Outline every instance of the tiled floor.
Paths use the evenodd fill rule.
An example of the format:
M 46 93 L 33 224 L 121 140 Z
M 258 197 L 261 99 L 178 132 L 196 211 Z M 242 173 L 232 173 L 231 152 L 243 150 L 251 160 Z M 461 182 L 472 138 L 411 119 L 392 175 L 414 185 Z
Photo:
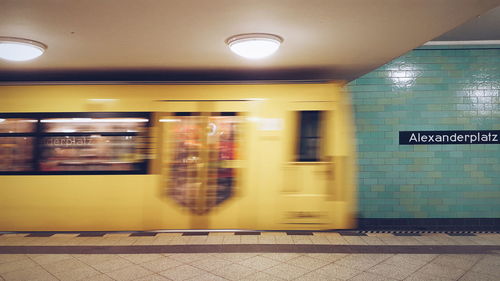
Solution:
M 184 235 L 180 233 L 159 233 L 149 234 L 111 233 L 98 235 L 60 234 L 33 235 L 13 233 L 0 235 L 0 281 L 77 281 L 81 280 L 106 281 L 229 280 L 371 280 L 436 280 L 440 281 L 455 280 L 500 280 L 500 234 L 476 234 L 472 236 L 454 236 L 442 233 L 424 234 L 417 236 L 400 236 L 388 233 L 370 233 L 366 234 L 321 232 L 309 233 L 292 233 L 297 235 L 289 235 L 283 232 L 264 232 L 257 235 L 235 235 L 231 233 L 203 233 L 206 235 Z

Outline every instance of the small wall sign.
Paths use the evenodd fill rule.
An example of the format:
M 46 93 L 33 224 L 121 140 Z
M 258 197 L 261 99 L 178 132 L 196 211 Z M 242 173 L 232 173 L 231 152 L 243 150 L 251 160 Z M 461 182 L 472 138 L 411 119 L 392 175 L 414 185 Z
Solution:
M 500 144 L 500 130 L 481 130 L 477 131 L 399 131 L 399 145 L 426 145 L 449 144 Z

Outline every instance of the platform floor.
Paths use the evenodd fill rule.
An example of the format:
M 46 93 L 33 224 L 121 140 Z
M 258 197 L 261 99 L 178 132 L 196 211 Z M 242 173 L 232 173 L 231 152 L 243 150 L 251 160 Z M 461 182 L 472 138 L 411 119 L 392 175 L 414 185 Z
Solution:
M 150 232 L 128 233 L 16 233 L 0 234 L 0 281 L 76 281 L 80 280 L 110 281 L 225 280 L 350 280 L 354 281 L 429 280 L 443 281 L 452 280 L 500 280 L 500 233 L 363 233 L 355 232 L 276 232 L 154 233 Z

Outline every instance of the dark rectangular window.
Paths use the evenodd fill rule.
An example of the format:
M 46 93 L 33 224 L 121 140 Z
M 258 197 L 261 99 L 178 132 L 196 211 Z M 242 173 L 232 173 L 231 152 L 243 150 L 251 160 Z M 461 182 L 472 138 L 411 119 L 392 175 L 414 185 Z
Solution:
M 301 161 L 305 162 L 310 161 L 320 161 L 320 154 L 321 132 L 321 111 L 299 111 L 299 129 L 298 154 L 297 161 Z
M 44 113 L 22 114 L 0 114 L 0 174 L 142 174 L 147 173 L 148 131 L 150 120 L 150 113 L 137 113 Z
M 16 118 L 0 117 L 0 171 L 21 172 L 31 171 L 34 169 L 33 162 L 34 151 L 33 148 L 36 130 L 36 125 L 38 120 L 30 118 Z

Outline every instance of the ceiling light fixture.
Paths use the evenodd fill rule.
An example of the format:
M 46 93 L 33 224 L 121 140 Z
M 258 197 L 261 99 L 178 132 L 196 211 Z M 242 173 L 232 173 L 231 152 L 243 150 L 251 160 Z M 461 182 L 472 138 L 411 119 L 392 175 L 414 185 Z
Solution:
M 271 55 L 277 51 L 283 41 L 282 37 L 273 34 L 261 33 L 248 33 L 246 34 L 241 34 L 232 36 L 226 40 L 226 44 L 230 47 L 231 51 L 242 57 L 250 59 L 259 59 L 267 57 Z
M 25 61 L 37 58 L 38 57 L 43 54 L 47 47 L 45 44 L 33 40 L 11 37 L 0 37 L 0 58 L 11 61 Z

